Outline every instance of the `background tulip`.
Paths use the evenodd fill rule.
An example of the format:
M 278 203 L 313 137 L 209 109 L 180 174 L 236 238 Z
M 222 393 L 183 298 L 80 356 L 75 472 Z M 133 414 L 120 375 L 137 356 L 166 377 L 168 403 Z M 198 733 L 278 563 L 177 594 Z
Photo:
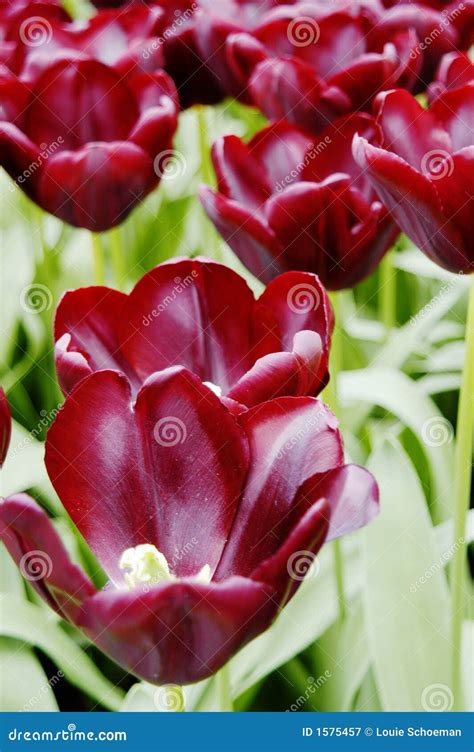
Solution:
M 404 232 L 435 262 L 452 272 L 469 273 L 474 270 L 474 254 L 473 235 L 471 231 L 474 188 L 473 176 L 474 156 L 473 123 L 474 119 L 474 83 L 445 92 L 425 111 L 409 93 L 398 90 L 381 95 L 376 105 L 377 119 L 377 132 L 371 137 L 356 136 L 354 142 L 354 156 Z
M 70 60 L 65 59 L 42 70 L 28 86 L 7 73 L 0 80 L 0 89 L 6 92 L 0 124 L 0 163 L 30 198 L 46 210 L 73 225 L 96 231 L 105 230 L 121 222 L 130 212 L 158 183 L 163 168 L 161 154 L 169 154 L 177 122 L 177 104 L 175 88 L 170 78 L 161 71 L 154 74 L 137 74 L 124 80 L 115 70 L 92 59 Z
M 378 512 L 378 490 L 369 472 L 356 466 L 343 465 L 342 444 L 335 419 L 323 404 L 311 398 L 275 399 L 234 418 L 210 389 L 187 370 L 172 368 L 148 378 L 133 402 L 125 377 L 109 370 L 85 378 L 66 402 L 48 436 L 46 461 L 50 477 L 71 517 L 92 548 L 110 579 L 109 587 L 100 592 L 72 562 L 47 515 L 25 495 L 10 498 L 1 506 L 2 538 L 17 563 L 29 550 L 43 551 L 52 564 L 33 584 L 38 593 L 121 666 L 152 683 L 188 684 L 215 673 L 242 645 L 266 629 L 302 583 L 298 560 L 304 552 L 306 568 L 325 541 L 368 523 Z M 165 558 L 167 581 L 148 579 L 159 551 Z M 122 564 L 125 551 L 129 562 L 140 558 L 143 567 L 125 578 Z
M 398 232 L 352 157 L 351 146 L 353 135 L 358 131 L 373 134 L 374 122 L 369 115 L 357 114 L 339 120 L 320 135 L 318 141 L 306 132 L 282 122 L 271 125 L 259 132 L 247 146 L 235 136 L 224 137 L 213 146 L 213 159 L 218 179 L 218 193 L 205 186 L 201 190 L 201 200 L 208 214 L 226 241 L 252 273 L 266 283 L 284 270 L 295 269 L 315 272 L 329 289 L 339 289 L 352 286 L 372 271 L 393 242 Z

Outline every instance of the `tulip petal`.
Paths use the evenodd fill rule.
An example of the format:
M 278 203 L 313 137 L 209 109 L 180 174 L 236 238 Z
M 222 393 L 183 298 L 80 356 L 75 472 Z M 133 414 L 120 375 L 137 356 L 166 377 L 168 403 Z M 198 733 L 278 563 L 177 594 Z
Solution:
M 111 578 L 118 583 L 123 579 L 118 564 L 124 550 L 146 542 L 155 545 L 166 557 L 176 576 L 194 575 L 207 563 L 213 570 L 218 561 L 234 515 L 247 467 L 247 443 L 234 418 L 215 395 L 192 374 L 183 369 L 173 368 L 155 375 L 145 382 L 133 406 L 129 384 L 123 375 L 112 371 L 101 371 L 83 380 L 68 398 L 48 433 L 46 447 L 46 466 L 52 482 L 72 519 Z
M 185 259 L 162 264 L 151 271 L 142 278 L 128 297 L 121 318 L 119 337 L 122 352 L 142 380 L 156 371 L 174 365 L 183 365 L 205 381 L 213 382 L 225 395 L 231 386 L 250 366 L 250 338 L 254 297 L 246 282 L 233 271 L 221 264 L 206 260 L 193 260 Z
M 1 468 L 5 460 L 10 442 L 11 434 L 11 415 L 8 401 L 3 388 L 0 387 L 0 468 Z
M 383 134 L 383 147 L 399 156 L 412 167 L 417 170 L 421 170 L 429 152 L 440 150 L 451 151 L 451 142 L 444 129 L 440 127 L 432 113 L 424 109 L 410 93 L 401 89 L 381 94 L 376 101 L 377 114 L 376 122 Z
M 251 153 L 250 149 L 237 136 L 228 136 L 217 141 L 212 148 L 212 157 L 218 181 L 219 191 L 225 196 L 258 211 L 271 193 L 270 185 L 267 177 L 262 171 L 261 166 Z
M 56 353 L 56 365 L 61 388 L 68 394 L 80 379 L 96 370 L 115 369 L 123 371 L 131 378 L 130 369 L 120 353 L 117 332 L 117 324 L 120 319 L 127 296 L 122 293 L 106 287 L 89 287 L 67 292 L 63 296 L 56 311 L 54 327 L 54 335 L 57 342 Z M 67 340 L 62 339 L 66 334 Z
M 250 444 L 250 470 L 242 500 L 238 509 L 228 541 L 225 547 L 215 575 L 215 580 L 221 580 L 232 574 L 249 575 L 262 561 L 274 554 L 291 530 L 290 523 L 294 500 L 300 486 L 316 473 L 327 471 L 343 463 L 342 441 L 335 418 L 324 404 L 311 398 L 300 398 L 284 397 L 272 400 L 253 408 L 240 416 L 240 421 L 247 433 Z
M 114 141 L 126 139 L 138 117 L 138 108 L 132 92 L 114 70 L 92 59 L 74 60 L 66 59 L 48 67 L 41 75 L 34 88 L 34 95 L 25 114 L 25 132 L 35 142 L 49 144 L 52 134 L 57 138 L 61 135 L 65 149 L 79 148 L 89 142 L 106 141 Z
M 83 600 L 95 593 L 95 588 L 80 568 L 73 563 L 51 521 L 41 507 L 31 498 L 25 494 L 19 494 L 3 500 L 0 504 L 0 535 L 7 549 L 19 567 L 22 574 L 51 607 L 65 618 L 73 621 L 77 619 Z
M 213 583 L 205 584 L 189 580 L 162 585 L 145 592 L 138 590 L 127 592 L 105 591 L 89 599 L 84 608 L 80 626 L 97 645 L 115 661 L 143 679 L 154 684 L 189 684 L 212 675 L 241 647 L 268 627 L 276 612 L 278 605 L 272 588 L 267 585 L 239 577 L 233 577 L 220 584 Z
M 433 103 L 430 109 L 433 114 L 448 132 L 450 136 L 452 147 L 451 151 L 457 151 L 466 147 L 470 147 L 474 145 L 474 80 L 471 84 L 444 93 Z
M 355 465 L 345 465 L 321 474 L 317 474 L 305 482 L 299 490 L 294 505 L 292 522 L 296 525 L 298 520 L 306 515 L 320 499 L 326 499 L 329 509 L 329 527 L 326 540 L 330 540 L 340 537 L 368 524 L 376 517 L 379 511 L 379 495 L 376 481 L 369 471 L 362 467 Z
M 97 232 L 108 229 L 121 222 L 158 182 L 150 156 L 133 143 L 123 142 L 89 143 L 77 151 L 62 151 L 49 159 L 42 174 L 40 186 L 41 203 L 47 210 L 71 224 Z
M 206 212 L 224 239 L 247 268 L 264 283 L 269 283 L 276 275 L 288 270 L 283 253 L 283 247 L 273 231 L 250 208 L 229 199 L 206 186 L 201 186 L 199 192 L 200 198 Z
M 258 160 L 272 184 L 272 192 L 280 190 L 300 178 L 306 164 L 315 156 L 310 153 L 314 143 L 314 137 L 284 121 L 279 121 L 268 126 L 259 131 L 249 143 L 248 148 L 253 156 Z
M 454 223 L 445 218 L 433 182 L 415 170 L 397 155 L 371 145 L 364 139 L 356 136 L 353 145 L 354 155 L 362 168 L 366 170 L 383 203 L 391 212 L 400 227 L 429 257 L 449 270 L 456 272 L 470 268 L 464 249 L 464 242 Z

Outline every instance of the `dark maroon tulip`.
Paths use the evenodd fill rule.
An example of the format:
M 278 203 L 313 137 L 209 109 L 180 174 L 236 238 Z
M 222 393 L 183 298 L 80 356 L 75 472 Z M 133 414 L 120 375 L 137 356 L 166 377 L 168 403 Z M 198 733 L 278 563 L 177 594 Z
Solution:
M 18 46 L 22 44 L 23 40 L 29 42 L 32 48 L 42 43 L 49 35 L 53 23 L 67 22 L 71 20 L 68 14 L 59 4 L 45 0 L 14 0 L 10 2 L 0 2 L 0 64 L 11 65 L 17 53 Z
M 282 272 L 292 269 L 311 271 L 317 274 L 327 288 L 336 289 L 351 287 L 370 273 L 393 243 L 398 232 L 352 157 L 351 144 L 355 132 L 365 132 L 369 138 L 374 132 L 374 118 L 365 114 L 356 114 L 341 119 L 320 134 L 317 141 L 306 132 L 284 122 L 273 124 L 259 132 L 247 146 L 235 136 L 222 137 L 213 147 L 213 158 L 218 180 L 218 193 L 207 187 L 201 188 L 201 199 L 208 214 L 226 241 L 252 273 L 266 283 Z
M 426 111 L 408 92 L 397 90 L 381 95 L 377 103 L 377 133 L 372 137 L 357 136 L 354 141 L 354 156 L 403 230 L 431 259 L 450 271 L 468 273 L 474 271 L 474 246 L 472 228 L 474 189 L 474 83 L 444 92 Z
M 0 90 L 3 94 L 0 109 L 0 163 L 28 196 L 46 210 L 73 225 L 96 231 L 106 230 L 122 221 L 130 212 L 159 182 L 164 154 L 169 154 L 177 122 L 177 100 L 175 88 L 170 78 L 163 72 L 130 75 L 126 80 L 115 70 L 97 61 L 88 58 L 81 60 L 62 60 L 45 68 L 29 86 L 8 74 L 0 75 Z
M 2 467 L 5 460 L 10 442 L 11 434 L 11 418 L 9 404 L 4 391 L 0 386 L 0 468 Z
M 250 640 L 265 630 L 298 589 L 303 576 L 324 542 L 368 523 L 378 512 L 378 493 L 375 481 L 364 468 L 343 464 L 343 447 L 335 418 L 321 402 L 309 397 L 275 399 L 234 417 L 206 385 L 184 368 L 171 368 L 149 377 L 133 401 L 126 377 L 114 371 L 100 371 L 83 380 L 67 399 L 47 436 L 46 463 L 50 478 L 72 520 L 91 547 L 111 582 L 98 592 L 83 572 L 74 565 L 47 515 L 28 496 L 20 495 L 6 500 L 1 507 L 2 538 L 22 570 L 35 589 L 63 617 L 72 623 L 116 662 L 139 677 L 156 684 L 188 684 L 210 676 Z M 47 563 L 40 571 L 32 566 L 35 558 Z
M 421 92 L 432 82 L 437 67 L 443 55 L 455 51 L 468 49 L 473 42 L 474 20 L 474 3 L 469 0 L 459 3 L 453 2 L 440 9 L 440 3 L 416 3 L 402 2 L 385 11 L 371 33 L 371 42 L 378 45 L 387 35 L 400 33 L 408 29 L 414 30 L 419 41 L 411 54 L 414 60 L 420 60 L 420 65 L 415 92 Z
M 36 22 L 37 39 L 34 38 L 35 28 L 35 21 L 31 18 L 31 28 L 25 27 L 24 32 L 16 41 L 15 53 L 11 58 L 9 66 L 23 81 L 34 81 L 42 69 L 61 59 L 82 59 L 86 56 L 112 67 L 123 76 L 141 72 L 152 72 L 163 66 L 163 40 L 160 35 L 164 25 L 164 12 L 158 7 L 134 3 L 124 9 L 103 11 L 87 21 L 70 21 L 62 19 L 53 19 L 49 22 L 39 17 Z
M 467 84 L 474 83 L 474 65 L 467 54 L 459 52 L 457 53 L 450 53 L 444 56 L 441 61 L 434 81 L 429 88 L 429 98 L 431 102 L 442 93 L 448 89 L 453 89 Z
M 95 371 L 114 368 L 127 376 L 134 392 L 155 372 L 171 366 L 184 366 L 214 388 L 232 410 L 240 410 L 279 395 L 317 395 L 328 380 L 328 357 L 333 323 L 331 307 L 324 289 L 315 275 L 296 272 L 285 274 L 271 283 L 257 301 L 244 280 L 226 266 L 204 259 L 177 259 L 159 266 L 143 276 L 129 296 L 106 287 L 90 287 L 66 293 L 58 306 L 55 321 L 56 361 L 59 380 L 66 395 L 82 379 Z
M 242 88 L 248 87 L 251 101 L 271 119 L 285 119 L 294 124 L 318 132 L 340 116 L 358 110 L 368 110 L 374 97 L 378 92 L 396 85 L 413 86 L 421 62 L 412 54 L 417 42 L 415 33 L 409 29 L 385 34 L 376 32 L 380 20 L 375 4 L 361 3 L 327 5 L 323 7 L 309 3 L 299 3 L 294 6 L 286 6 L 270 15 L 249 34 L 230 35 L 227 44 L 228 61 Z

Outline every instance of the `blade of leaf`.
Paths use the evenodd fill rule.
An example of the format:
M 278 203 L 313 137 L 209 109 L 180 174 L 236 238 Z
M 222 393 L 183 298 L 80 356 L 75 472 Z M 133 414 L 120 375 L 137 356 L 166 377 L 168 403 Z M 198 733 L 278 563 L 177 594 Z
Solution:
M 372 455 L 369 466 L 379 483 L 381 494 L 381 512 L 377 520 L 364 530 L 366 573 L 364 596 L 370 646 L 376 681 L 384 711 L 421 711 L 430 709 L 430 699 L 439 687 L 446 698 L 447 708 L 453 702 L 450 686 L 449 603 L 448 589 L 442 564 L 438 564 L 439 556 L 431 523 L 421 485 L 409 458 L 400 446 L 385 441 Z
M 40 607 L 7 594 L 2 594 L 0 600 L 0 631 L 2 635 L 14 638 L 30 645 L 34 645 L 44 651 L 64 673 L 68 680 L 98 702 L 111 710 L 118 710 L 125 694 L 112 684 L 101 674 L 92 661 L 61 628 L 55 621 L 55 617 L 49 618 L 48 612 Z

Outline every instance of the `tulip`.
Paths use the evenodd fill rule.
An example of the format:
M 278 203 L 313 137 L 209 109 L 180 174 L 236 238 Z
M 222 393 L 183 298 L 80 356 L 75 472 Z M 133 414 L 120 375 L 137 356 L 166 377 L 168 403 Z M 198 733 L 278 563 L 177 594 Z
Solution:
M 96 231 L 106 230 L 121 222 L 140 201 L 158 184 L 165 158 L 169 153 L 177 123 L 177 100 L 175 87 L 167 75 L 159 71 L 153 74 L 133 74 L 125 81 L 117 71 L 95 60 L 94 59 L 61 60 L 48 66 L 28 85 L 7 73 L 0 75 L 0 91 L 4 92 L 0 108 L 0 163 L 29 197 L 47 211 L 73 225 Z
M 0 386 L 0 469 L 3 465 L 7 454 L 11 436 L 11 418 L 8 400 L 7 399 L 4 390 Z
M 366 173 L 383 202 L 390 210 L 401 228 L 426 255 L 447 270 L 457 273 L 471 273 L 474 269 L 474 249 L 472 229 L 474 157 L 473 123 L 474 111 L 474 83 L 444 92 L 426 111 L 408 92 L 397 90 L 382 94 L 376 103 L 377 119 L 377 133 L 371 137 L 356 136 L 354 140 L 354 157 Z
M 19 568 L 46 602 L 123 668 L 153 684 L 187 684 L 206 678 L 223 666 L 244 644 L 266 630 L 297 589 L 323 543 L 368 523 L 378 512 L 378 490 L 372 475 L 360 467 L 343 464 L 343 448 L 336 420 L 323 404 L 311 397 L 274 399 L 234 417 L 208 386 L 184 368 L 174 367 L 150 376 L 133 400 L 128 382 L 121 373 L 109 370 L 95 373 L 83 380 L 66 400 L 47 436 L 46 465 L 52 482 L 74 524 L 91 547 L 109 580 L 103 590 L 97 590 L 85 573 L 74 564 L 46 513 L 30 498 L 22 494 L 7 499 L 0 508 L 2 538 Z
M 412 59 L 420 61 L 420 67 L 418 71 L 415 92 L 422 92 L 432 82 L 438 65 L 443 55 L 460 50 L 468 50 L 473 41 L 474 21 L 474 3 L 469 0 L 462 2 L 452 2 L 441 8 L 442 3 L 432 3 L 400 2 L 385 11 L 371 33 L 372 43 L 379 43 L 389 35 L 401 33 L 409 28 L 416 33 L 417 43 L 411 53 Z
M 374 121 L 370 116 L 362 113 L 342 118 L 321 133 L 317 142 L 311 135 L 284 122 L 275 123 L 261 130 L 247 146 L 235 136 L 222 137 L 213 147 L 213 159 L 218 179 L 218 193 L 205 186 L 201 190 L 201 199 L 206 211 L 226 241 L 252 273 L 266 283 L 282 272 L 293 269 L 316 273 L 327 288 L 336 289 L 351 287 L 371 272 L 394 242 L 398 231 L 352 157 L 351 144 L 355 132 L 373 133 Z
M 163 40 L 160 35 L 163 29 L 164 13 L 159 7 L 134 4 L 123 9 L 103 11 L 86 22 L 60 18 L 48 20 L 40 17 L 36 20 L 26 21 L 23 32 L 16 41 L 15 53 L 11 58 L 9 66 L 23 81 L 34 81 L 42 69 L 61 59 L 82 59 L 87 56 L 112 67 L 123 76 L 140 72 L 151 72 L 163 66 Z
M 283 119 L 318 133 L 336 119 L 357 110 L 368 110 L 374 97 L 378 92 L 396 85 L 414 86 L 421 60 L 412 54 L 417 42 L 415 31 L 408 29 L 385 33 L 379 31 L 380 14 L 367 4 L 361 3 L 332 5 L 321 8 L 307 3 L 300 3 L 294 6 L 283 6 L 278 13 L 269 14 L 251 33 L 229 35 L 227 46 L 229 63 L 242 88 L 248 87 L 251 101 L 270 119 Z
M 58 376 L 63 390 L 67 395 L 84 378 L 95 371 L 117 369 L 127 377 L 134 392 L 155 372 L 171 366 L 184 366 L 213 388 L 231 409 L 239 411 L 275 396 L 317 395 L 328 381 L 328 357 L 333 323 L 332 312 L 326 292 L 315 275 L 295 272 L 283 275 L 270 284 L 257 301 L 244 280 L 226 266 L 204 259 L 178 259 L 161 265 L 146 274 L 129 295 L 103 287 L 91 287 L 66 293 L 59 304 L 55 318 L 56 361 Z
M 10 2 L 3 2 L 0 6 L 0 64 L 8 65 L 13 64 L 19 46 L 24 42 L 29 42 L 32 48 L 42 44 L 48 36 L 54 22 L 67 22 L 71 20 L 69 16 L 61 5 L 43 0 L 14 0 Z
M 444 56 L 441 61 L 434 81 L 429 88 L 429 98 L 431 102 L 442 93 L 448 89 L 452 89 L 460 87 L 470 83 L 474 83 L 474 66 L 467 54 L 459 52 L 457 53 L 450 53 Z

